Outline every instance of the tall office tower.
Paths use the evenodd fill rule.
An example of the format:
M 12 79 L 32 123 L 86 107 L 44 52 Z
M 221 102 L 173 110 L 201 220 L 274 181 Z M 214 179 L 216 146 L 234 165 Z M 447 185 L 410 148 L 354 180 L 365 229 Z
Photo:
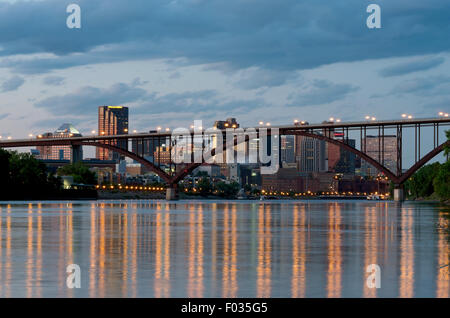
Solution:
M 72 148 L 68 144 L 63 146 L 41 146 L 35 147 L 39 152 L 38 158 L 45 160 L 70 160 L 72 156 Z M 78 137 L 82 137 L 81 133 L 71 124 L 66 123 L 60 127 L 53 133 L 45 133 L 36 137 L 39 139 L 61 138 Z
M 326 163 L 326 146 L 324 141 L 314 138 L 302 136 L 296 136 L 296 143 L 295 147 L 296 151 L 296 159 L 299 172 L 323 172 L 327 170 Z
M 385 135 L 384 137 L 374 136 L 367 136 L 363 140 L 362 151 L 372 158 L 381 163 L 391 171 L 394 173 L 397 173 L 397 137 L 394 135 Z M 376 176 L 379 171 L 363 160 L 361 166 L 361 171 L 363 175 L 372 176 Z M 384 140 L 384 146 L 383 143 L 383 138 Z
M 281 162 L 284 164 L 295 163 L 295 136 L 291 135 L 287 135 L 285 136 L 281 136 L 281 155 L 280 153 L 281 158 Z
M 129 112 L 128 107 L 120 106 L 100 106 L 98 109 L 98 131 L 99 135 L 121 135 L 128 134 Z M 102 148 L 96 148 L 96 157 L 100 160 L 120 160 L 121 158 L 120 154 L 114 152 L 108 149 Z M 127 140 L 114 140 L 110 141 L 100 141 L 103 143 L 107 143 L 120 148 L 128 150 L 128 144 Z
M 356 159 L 356 155 L 353 153 L 344 149 L 340 146 L 329 143 L 327 143 L 328 163 L 328 171 L 333 172 L 339 173 L 354 174 L 355 172 Z M 348 145 L 354 148 L 356 143 L 354 139 L 347 139 L 346 142 Z

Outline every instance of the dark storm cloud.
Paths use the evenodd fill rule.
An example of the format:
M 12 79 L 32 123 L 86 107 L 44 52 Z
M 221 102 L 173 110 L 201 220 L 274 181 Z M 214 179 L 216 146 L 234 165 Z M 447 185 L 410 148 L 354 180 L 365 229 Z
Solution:
M 2 83 L 0 90 L 2 92 L 9 92 L 14 91 L 21 87 L 25 82 L 25 81 L 22 77 L 16 76 L 14 76 L 10 78 Z
M 239 79 L 233 84 L 237 87 L 245 89 L 255 89 L 267 87 L 275 87 L 280 86 L 291 80 L 297 79 L 298 75 L 291 71 L 279 71 L 263 69 L 246 69 L 238 73 Z
M 225 100 L 214 90 L 209 90 L 193 91 L 178 93 L 172 93 L 161 95 L 154 93 L 150 93 L 139 86 L 146 83 L 136 78 L 132 83 L 117 83 L 107 88 L 101 88 L 90 86 L 82 87 L 72 92 L 67 94 L 48 97 L 35 103 L 36 107 L 45 109 L 55 115 L 81 116 L 92 117 L 96 112 L 99 105 L 127 105 L 131 103 L 136 104 L 132 111 L 132 115 L 155 114 L 171 112 L 177 113 L 184 112 L 213 112 L 219 110 L 236 111 L 240 109 L 252 109 L 266 105 L 262 100 L 245 100 L 241 101 L 231 100 Z
M 315 80 L 312 84 L 307 90 L 299 92 L 300 93 L 293 94 L 288 97 L 289 103 L 287 106 L 305 106 L 325 104 L 331 103 L 336 101 L 341 100 L 348 96 L 349 94 L 358 90 L 358 88 L 348 84 L 339 84 L 333 83 L 329 81 L 323 80 Z
M 91 116 L 96 114 L 98 105 L 117 105 L 126 104 L 138 101 L 145 97 L 147 95 L 147 91 L 139 87 L 135 84 L 140 80 L 135 80 L 132 84 L 122 83 L 117 83 L 107 88 L 102 88 L 87 86 L 80 88 L 74 92 L 63 95 L 53 96 L 43 99 L 35 104 L 36 107 L 45 109 L 56 115 L 82 115 Z
M 35 73 L 93 63 L 156 58 L 185 58 L 188 64 L 199 64 L 229 62 L 234 68 L 243 69 L 254 66 L 266 69 L 287 70 L 312 68 L 330 63 L 400 56 L 420 55 L 450 50 L 449 32 L 450 1 L 444 0 L 416 0 L 378 1 L 382 9 L 382 30 L 369 30 L 365 24 L 368 1 L 355 0 L 339 1 L 286 0 L 282 1 L 264 0 L 189 0 L 185 1 L 153 0 L 139 0 L 127 1 L 119 0 L 77 1 L 82 10 L 82 30 L 72 30 L 65 27 L 67 5 L 74 1 L 45 0 L 41 1 L 23 1 L 0 4 L 0 55 L 6 57 L 17 54 L 52 53 L 54 57 L 2 61 L 0 65 L 24 73 Z
M 222 110 L 232 112 L 237 112 L 241 109 L 248 111 L 267 105 L 261 99 L 241 100 L 226 100 L 214 90 L 202 90 L 200 91 L 193 91 L 178 93 L 172 93 L 160 96 L 155 94 L 148 95 L 143 105 L 134 109 L 133 112 L 136 114 L 153 114 L 171 112 L 179 113 L 184 112 L 196 113 L 201 112 L 216 112 Z
M 389 94 L 390 95 L 413 94 L 417 96 L 422 96 L 426 97 L 431 96 L 450 95 L 450 76 L 442 75 L 432 76 L 420 78 L 411 79 L 403 82 L 394 87 Z
M 409 74 L 415 72 L 428 70 L 437 67 L 445 62 L 445 59 L 442 57 L 433 57 L 431 58 L 427 58 L 416 61 L 398 64 L 399 65 L 390 66 L 385 68 L 380 71 L 380 75 L 384 77 L 388 77 L 404 75 Z

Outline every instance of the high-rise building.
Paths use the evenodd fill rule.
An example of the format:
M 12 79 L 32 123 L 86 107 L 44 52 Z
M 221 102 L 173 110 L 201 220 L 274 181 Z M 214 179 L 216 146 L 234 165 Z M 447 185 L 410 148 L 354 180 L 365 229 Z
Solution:
M 167 165 L 171 163 L 171 152 L 169 148 L 164 145 L 156 148 L 156 149 L 154 152 L 154 162 L 163 165 Z
M 299 172 L 323 172 L 327 170 L 326 163 L 326 148 L 325 141 L 314 138 L 297 135 L 295 141 L 296 159 Z
M 128 107 L 120 106 L 100 106 L 98 109 L 98 131 L 99 135 L 121 135 L 128 134 L 129 114 Z M 117 160 L 121 159 L 121 155 L 108 149 L 102 148 L 97 148 L 96 153 L 96 157 L 101 160 Z M 128 150 L 128 144 L 127 140 L 111 141 L 100 141 L 103 143 L 108 143 L 114 146 Z
M 329 143 L 327 143 L 328 163 L 328 171 L 333 172 L 339 173 L 354 174 L 355 172 L 356 159 L 356 155 L 351 152 L 346 150 L 340 146 Z M 356 143 L 354 139 L 348 139 L 344 141 L 350 146 L 354 148 Z
M 372 158 L 381 163 L 391 171 L 394 173 L 397 173 L 397 137 L 394 135 L 385 135 L 384 137 L 374 136 L 367 136 L 363 140 L 362 151 Z M 379 171 L 363 160 L 361 166 L 361 174 L 369 176 L 376 176 L 379 172 Z M 384 139 L 384 145 L 382 144 Z
M 280 153 L 282 165 L 283 164 L 295 163 L 295 136 L 291 135 L 287 135 L 285 136 L 281 136 L 281 155 Z
M 59 146 L 39 146 L 35 148 L 39 153 L 37 156 L 37 158 L 45 160 L 71 160 L 72 156 L 72 147 L 69 145 L 63 145 Z M 71 124 L 67 123 L 59 127 L 55 132 L 51 133 L 45 133 L 37 136 L 38 139 L 65 138 L 76 137 L 82 137 L 81 133 Z

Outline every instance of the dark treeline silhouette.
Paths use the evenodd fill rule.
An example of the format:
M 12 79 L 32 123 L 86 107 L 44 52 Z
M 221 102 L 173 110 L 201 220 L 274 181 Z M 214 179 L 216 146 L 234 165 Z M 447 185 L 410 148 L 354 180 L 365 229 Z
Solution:
M 0 200 L 34 200 L 55 199 L 76 198 L 80 196 L 93 197 L 92 191 L 81 191 L 63 190 L 62 186 L 61 179 L 47 171 L 45 164 L 35 158 L 30 154 L 6 151 L 0 148 Z
M 424 199 L 428 198 L 435 199 L 439 199 L 442 201 L 450 201 L 450 162 L 448 159 L 450 152 L 449 146 L 444 149 L 444 155 L 447 159 L 446 163 L 441 164 L 438 162 L 424 166 L 419 170 L 407 181 L 405 185 L 409 198 L 414 199 Z M 450 130 L 446 132 L 447 139 L 450 140 Z

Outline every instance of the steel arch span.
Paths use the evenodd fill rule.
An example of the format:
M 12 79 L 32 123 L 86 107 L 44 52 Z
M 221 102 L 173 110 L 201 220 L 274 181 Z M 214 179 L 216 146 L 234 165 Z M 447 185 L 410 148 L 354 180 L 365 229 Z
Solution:
M 292 134 L 295 135 L 300 135 L 313 138 L 320 139 L 332 144 L 337 145 L 353 153 L 363 159 L 377 169 L 382 172 L 396 185 L 401 185 L 405 182 L 419 169 L 423 166 L 429 161 L 445 149 L 446 145 L 450 147 L 450 140 L 447 141 L 435 148 L 417 162 L 403 174 L 401 173 L 397 175 L 377 161 L 366 154 L 356 149 L 341 141 L 327 137 L 323 135 L 314 134 L 305 132 L 298 131 Z
M 103 143 L 97 142 L 91 142 L 84 141 L 80 142 L 74 142 L 70 145 L 81 146 L 93 146 L 108 149 L 112 151 L 116 152 L 136 161 L 142 164 L 151 171 L 155 173 L 159 176 L 166 182 L 170 184 L 171 177 L 165 172 L 146 159 L 131 152 L 127 150 L 111 145 Z
M 363 152 L 341 141 L 327 137 L 327 136 L 316 134 L 300 131 L 295 131 L 295 132 L 283 134 L 286 135 L 298 135 L 318 139 L 338 146 L 358 156 L 386 175 L 395 185 L 401 185 L 405 182 L 419 169 L 429 161 L 444 150 L 445 146 L 450 146 L 450 141 L 445 142 L 431 151 L 420 160 L 417 162 L 403 174 L 399 174 L 397 175 L 377 161 Z M 194 170 L 205 163 L 190 163 L 170 180 L 169 184 L 172 185 L 177 184 Z M 222 151 L 225 151 L 227 147 L 233 146 L 239 144 L 235 141 L 224 145 Z M 213 149 L 210 154 L 214 155 L 217 150 Z M 245 140 L 241 142 L 248 142 L 248 137 L 247 135 Z
M 402 184 L 405 182 L 418 170 L 422 167 L 428 162 L 440 153 L 447 147 L 450 147 L 450 140 L 449 140 L 437 147 L 431 151 L 420 160 L 417 162 L 403 174 L 400 177 L 400 183 L 398 184 Z

